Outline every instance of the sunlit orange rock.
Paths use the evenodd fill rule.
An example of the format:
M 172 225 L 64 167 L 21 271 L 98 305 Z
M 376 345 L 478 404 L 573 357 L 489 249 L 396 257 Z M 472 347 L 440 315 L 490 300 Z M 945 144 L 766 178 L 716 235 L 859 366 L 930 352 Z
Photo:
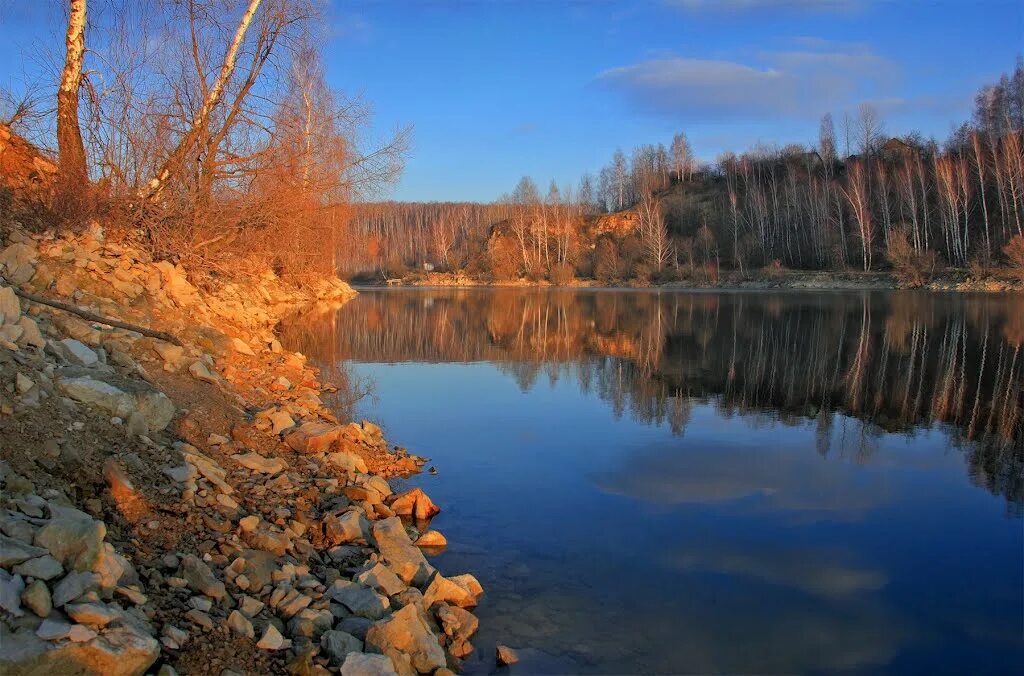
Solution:
M 418 520 L 428 519 L 440 512 L 440 508 L 435 505 L 422 489 L 415 488 L 395 496 L 390 505 L 391 509 L 400 516 L 412 516 Z
M 286 436 L 285 441 L 288 446 L 297 452 L 304 453 L 322 453 L 328 451 L 340 437 L 342 428 L 326 423 L 310 422 L 304 424 Z

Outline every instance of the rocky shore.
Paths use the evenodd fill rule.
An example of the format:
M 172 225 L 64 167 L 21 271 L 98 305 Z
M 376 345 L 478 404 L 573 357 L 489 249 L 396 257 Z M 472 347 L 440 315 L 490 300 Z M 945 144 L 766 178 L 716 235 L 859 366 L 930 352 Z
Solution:
M 472 574 L 441 574 L 425 556 L 445 545 L 444 535 L 428 527 L 439 508 L 419 488 L 395 495 L 388 479 L 416 473 L 425 460 L 387 443 L 376 424 L 338 421 L 320 398 L 330 388 L 300 354 L 285 351 L 272 333 L 276 320 L 299 305 L 319 300 L 344 301 L 355 293 L 341 281 L 325 282 L 309 293 L 291 291 L 271 275 L 247 283 L 197 289 L 178 266 L 150 260 L 142 250 L 107 241 L 97 226 L 79 237 L 30 236 L 15 230 L 0 245 L 0 670 L 5 674 L 216 674 L 267 673 L 369 675 L 447 674 L 458 671 L 479 623 L 471 611 L 484 591 Z M 168 334 L 169 341 L 94 321 L 24 298 L 26 294 L 57 301 L 117 322 Z

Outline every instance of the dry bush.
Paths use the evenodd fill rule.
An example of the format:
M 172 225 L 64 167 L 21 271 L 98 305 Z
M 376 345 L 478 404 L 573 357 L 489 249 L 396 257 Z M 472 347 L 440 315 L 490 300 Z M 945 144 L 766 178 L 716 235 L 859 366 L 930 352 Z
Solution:
M 510 280 L 519 278 L 520 269 L 519 254 L 514 243 L 507 237 L 495 236 L 488 242 L 487 255 L 490 271 L 495 280 Z
M 567 262 L 559 263 L 553 265 L 549 275 L 550 283 L 557 285 L 567 285 L 573 281 L 575 271 L 573 266 Z
M 718 266 L 713 263 L 705 263 L 705 264 L 698 266 L 698 276 L 708 283 L 717 284 L 720 277 L 720 271 Z
M 1022 280 L 1024 280 L 1024 236 L 1018 234 L 1010 239 L 1008 243 L 1003 247 L 1003 251 L 1007 258 L 1013 273 Z
M 594 277 L 603 282 L 611 282 L 618 278 L 621 261 L 617 245 L 611 237 L 603 236 L 597 239 L 593 256 Z
M 988 278 L 992 272 L 991 259 L 987 256 L 979 254 L 971 258 L 968 264 L 969 273 L 971 278 L 975 280 L 980 280 Z
M 766 279 L 777 280 L 783 277 L 787 271 L 785 267 L 779 259 L 775 259 L 762 268 L 762 274 Z
M 930 250 L 920 251 L 915 250 L 906 232 L 902 230 L 897 230 L 890 234 L 887 252 L 887 258 L 892 265 L 896 276 L 900 283 L 912 288 L 922 287 L 930 281 L 938 265 L 938 257 L 936 252 Z

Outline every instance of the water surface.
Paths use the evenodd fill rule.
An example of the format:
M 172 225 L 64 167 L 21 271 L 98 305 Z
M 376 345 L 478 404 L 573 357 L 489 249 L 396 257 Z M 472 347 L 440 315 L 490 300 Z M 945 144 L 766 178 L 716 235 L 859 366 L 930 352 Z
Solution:
M 465 290 L 368 290 L 338 311 L 289 323 L 284 338 L 346 387 L 340 404 L 383 424 L 389 440 L 431 458 L 439 473 L 413 478 L 445 509 L 433 523 L 452 543 L 434 562 L 446 573 L 474 572 L 487 589 L 468 672 L 491 672 L 495 642 L 528 649 L 520 673 L 655 673 L 1014 672 L 1024 663 L 1022 568 L 1024 492 L 1024 298 L 897 292 L 680 293 L 469 289 Z M 351 393 L 369 384 L 374 394 L 354 401 Z

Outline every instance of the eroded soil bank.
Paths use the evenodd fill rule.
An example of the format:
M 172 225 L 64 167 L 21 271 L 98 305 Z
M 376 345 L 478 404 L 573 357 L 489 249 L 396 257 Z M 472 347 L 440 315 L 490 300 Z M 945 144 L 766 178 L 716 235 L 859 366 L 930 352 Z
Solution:
M 301 354 L 284 351 L 271 329 L 283 314 L 310 302 L 343 302 L 355 293 L 337 280 L 300 294 L 270 277 L 211 290 L 193 287 L 182 270 L 126 245 L 105 241 L 101 228 L 76 237 L 30 236 L 16 230 L 0 245 L 0 632 L 0 671 L 6 674 L 223 674 L 242 673 L 443 674 L 458 670 L 479 622 L 470 612 L 483 590 L 472 575 L 436 571 L 424 554 L 445 541 L 428 523 L 438 509 L 421 490 L 396 495 L 387 479 L 418 472 L 424 459 L 388 445 L 374 423 L 338 421 L 320 397 L 331 389 Z M 27 292 L 140 327 L 170 333 L 180 344 L 95 322 L 21 297 Z

